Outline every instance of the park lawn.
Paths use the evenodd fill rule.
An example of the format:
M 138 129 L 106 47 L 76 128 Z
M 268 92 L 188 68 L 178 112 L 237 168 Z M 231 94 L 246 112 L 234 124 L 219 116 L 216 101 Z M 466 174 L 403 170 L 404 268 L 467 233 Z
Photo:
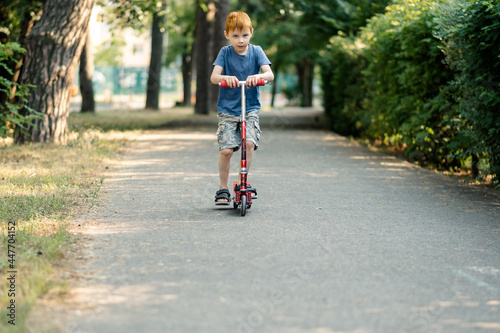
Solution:
M 126 149 L 126 144 L 140 133 L 141 129 L 160 128 L 169 121 L 192 117 L 193 108 L 184 109 L 155 111 L 137 110 L 112 110 L 87 114 L 73 113 L 69 117 L 70 139 L 66 145 L 38 144 L 14 145 L 10 139 L 0 140 L 0 240 L 4 249 L 0 256 L 0 275 L 2 279 L 0 286 L 0 332 L 18 333 L 27 331 L 27 317 L 36 300 L 48 292 L 66 293 L 66 284 L 62 274 L 69 264 L 70 245 L 76 241 L 78 236 L 70 233 L 68 229 L 70 222 L 81 210 L 91 208 L 99 203 L 99 192 L 103 181 L 107 163 L 116 158 Z M 9 304 L 15 300 L 15 325 L 8 324 Z M 8 279 L 12 274 L 16 276 L 12 284 Z M 9 241 L 11 246 L 8 253 Z
M 96 205 L 100 188 L 104 179 L 105 162 L 115 158 L 124 148 L 126 137 L 131 137 L 131 133 L 103 133 L 96 131 L 83 131 L 79 133 L 72 133 L 67 145 L 40 144 L 14 145 L 8 140 L 3 140 L 0 151 L 0 237 L 4 250 L 0 257 L 0 270 L 2 278 L 0 285 L 0 332 L 24 332 L 26 328 L 26 319 L 30 309 L 38 297 L 56 287 L 63 292 L 65 283 L 60 277 L 65 257 L 70 245 L 76 238 L 67 231 L 70 221 L 78 210 Z M 15 300 L 15 326 L 8 323 L 10 310 L 6 308 Z M 14 274 L 15 280 L 6 280 Z M 12 245 L 9 253 L 8 244 Z
M 189 118 L 194 116 L 194 112 L 192 107 L 176 107 L 176 108 L 157 110 L 159 111 L 147 110 L 104 110 L 93 113 L 71 113 L 69 120 L 69 125 L 71 129 L 78 130 L 82 128 L 96 128 L 103 131 L 117 130 L 121 131 L 128 130 L 142 130 L 163 128 L 166 124 L 172 121 Z

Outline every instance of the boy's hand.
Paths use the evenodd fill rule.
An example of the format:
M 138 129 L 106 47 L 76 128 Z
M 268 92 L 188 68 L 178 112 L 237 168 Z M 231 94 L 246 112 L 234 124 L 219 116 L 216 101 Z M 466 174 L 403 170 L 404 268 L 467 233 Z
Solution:
M 237 77 L 235 76 L 228 76 L 226 77 L 225 77 L 224 81 L 226 81 L 227 85 L 231 88 L 235 88 L 239 86 L 239 81 Z
M 257 75 L 247 76 L 246 84 L 247 88 L 255 86 L 257 86 L 258 82 L 258 80 L 261 78 Z

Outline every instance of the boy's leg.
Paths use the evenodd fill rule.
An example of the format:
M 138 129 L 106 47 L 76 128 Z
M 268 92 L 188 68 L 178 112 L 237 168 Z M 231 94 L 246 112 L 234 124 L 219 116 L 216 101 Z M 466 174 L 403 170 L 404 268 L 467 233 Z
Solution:
M 246 150 L 247 156 L 247 169 L 250 170 L 250 168 L 254 153 L 255 149 L 255 145 L 253 142 L 249 141 L 246 143 L 246 147 L 247 151 Z
M 220 189 L 228 189 L 228 181 L 230 170 L 230 160 L 232 156 L 233 152 L 233 149 L 222 149 L 221 151 L 220 149 L 219 162 L 219 171 L 220 185 Z
M 239 135 L 238 130 L 239 117 L 223 114 L 218 115 L 219 120 L 217 133 L 219 148 L 219 159 L 218 163 L 220 183 L 219 190 L 225 189 L 229 190 L 228 185 L 230 170 L 230 160 L 233 154 L 234 150 L 238 148 L 238 139 Z M 224 203 L 230 201 L 224 198 L 215 200 L 218 202 Z

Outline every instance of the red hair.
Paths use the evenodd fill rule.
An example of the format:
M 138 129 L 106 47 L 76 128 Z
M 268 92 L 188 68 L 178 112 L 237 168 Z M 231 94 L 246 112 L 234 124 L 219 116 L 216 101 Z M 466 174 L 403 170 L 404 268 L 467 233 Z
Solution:
M 243 12 L 231 12 L 228 16 L 226 22 L 226 32 L 228 32 L 234 30 L 241 30 L 248 29 L 253 30 L 253 29 L 250 17 L 245 13 Z

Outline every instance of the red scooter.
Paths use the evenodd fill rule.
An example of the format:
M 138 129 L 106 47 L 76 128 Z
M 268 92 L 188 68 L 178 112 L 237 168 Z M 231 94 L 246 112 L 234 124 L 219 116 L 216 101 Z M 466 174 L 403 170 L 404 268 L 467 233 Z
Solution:
M 240 177 L 240 187 L 239 191 L 234 190 L 238 182 L 234 182 L 233 186 L 234 194 L 234 198 L 233 207 L 240 210 L 241 217 L 246 215 L 246 210 L 251 208 L 252 200 L 252 193 L 246 189 L 251 184 L 248 181 L 248 173 L 246 159 L 246 94 L 245 96 L 246 81 L 239 81 L 239 85 L 241 88 L 241 117 L 240 121 L 241 139 L 241 154 Z M 225 80 L 220 83 L 220 88 L 230 88 Z M 262 79 L 258 81 L 257 86 L 263 86 L 268 82 Z

